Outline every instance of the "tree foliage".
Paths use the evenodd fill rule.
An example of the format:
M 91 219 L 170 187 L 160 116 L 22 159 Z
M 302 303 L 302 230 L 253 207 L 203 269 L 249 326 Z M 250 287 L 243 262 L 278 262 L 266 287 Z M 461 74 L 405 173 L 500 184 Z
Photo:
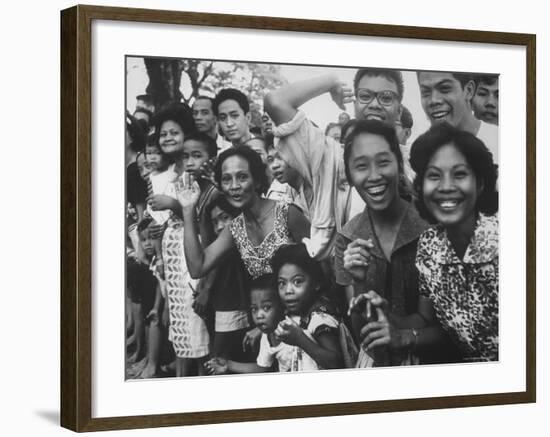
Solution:
M 281 74 L 279 65 L 254 63 L 236 62 L 207 61 L 190 59 L 143 58 L 149 80 L 146 93 L 152 96 L 156 109 L 172 102 L 182 102 L 190 103 L 199 95 L 214 96 L 220 89 L 228 87 L 239 89 L 247 95 L 255 111 L 262 106 L 264 97 L 266 93 L 286 83 L 286 81 Z

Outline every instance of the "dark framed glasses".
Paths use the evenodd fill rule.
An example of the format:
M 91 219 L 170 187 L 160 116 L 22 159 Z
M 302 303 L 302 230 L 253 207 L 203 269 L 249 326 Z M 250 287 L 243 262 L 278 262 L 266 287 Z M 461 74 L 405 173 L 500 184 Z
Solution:
M 376 98 L 380 105 L 385 106 L 391 106 L 394 102 L 398 101 L 399 97 L 397 93 L 391 90 L 384 90 L 377 92 L 369 89 L 363 88 L 359 88 L 356 93 L 356 97 L 359 102 L 363 104 L 368 104 L 372 102 Z

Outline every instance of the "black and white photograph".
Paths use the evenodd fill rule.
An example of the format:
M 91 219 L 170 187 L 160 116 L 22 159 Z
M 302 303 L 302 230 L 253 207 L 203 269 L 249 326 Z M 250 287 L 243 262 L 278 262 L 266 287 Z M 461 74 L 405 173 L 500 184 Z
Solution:
M 499 74 L 482 72 L 409 70 L 372 65 L 344 66 L 265 63 L 253 60 L 175 58 L 127 55 L 125 59 L 125 205 L 126 290 L 112 290 L 125 298 L 125 380 L 283 372 L 305 372 L 401 366 L 465 364 L 472 365 L 499 361 Z

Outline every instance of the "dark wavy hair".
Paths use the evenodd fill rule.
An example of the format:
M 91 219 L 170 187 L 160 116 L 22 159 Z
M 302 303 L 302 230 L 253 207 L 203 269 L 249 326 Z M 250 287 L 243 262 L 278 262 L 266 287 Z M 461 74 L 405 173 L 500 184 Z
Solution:
M 240 157 L 248 162 L 250 172 L 256 186 L 256 192 L 261 195 L 267 191 L 269 184 L 266 172 L 266 165 L 263 163 L 259 154 L 247 146 L 240 146 L 238 147 L 232 147 L 227 149 L 219 155 L 214 168 L 214 174 L 217 185 L 221 188 L 222 166 L 225 160 L 232 156 L 236 156 Z
M 402 106 L 402 111 L 400 121 L 402 125 L 402 127 L 407 128 L 412 128 L 413 124 L 413 118 L 411 113 L 408 108 L 403 105 Z
M 277 282 L 274 274 L 270 273 L 262 275 L 257 278 L 251 280 L 249 284 L 249 289 L 251 293 L 254 290 L 268 290 L 274 293 L 276 297 L 278 303 L 280 303 L 279 297 L 277 289 Z
M 178 124 L 184 133 L 184 139 L 196 132 L 196 130 L 191 108 L 186 103 L 172 103 L 160 110 L 154 117 L 153 124 L 155 128 L 155 136 L 157 143 L 159 137 L 160 131 L 163 124 L 167 121 L 172 121 Z
M 292 264 L 297 266 L 307 272 L 309 276 L 315 280 L 320 287 L 320 291 L 324 292 L 328 290 L 328 283 L 320 262 L 309 256 L 306 246 L 302 243 L 290 244 L 283 245 L 276 250 L 270 262 L 275 278 L 282 266 L 286 264 Z
M 383 77 L 390 81 L 395 83 L 397 87 L 397 93 L 399 97 L 399 101 L 401 101 L 403 97 L 404 89 L 403 77 L 401 71 L 397 70 L 365 67 L 358 69 L 355 75 L 354 80 L 354 90 L 357 91 L 360 80 L 365 76 L 379 77 Z
M 211 137 L 205 133 L 197 131 L 194 132 L 187 136 L 185 136 L 184 142 L 190 141 L 192 140 L 200 143 L 204 146 L 209 158 L 216 158 L 218 150 L 216 141 Z
M 153 222 L 153 219 L 150 217 L 145 217 L 138 223 L 137 228 L 138 233 L 140 233 L 147 229 Z
M 218 92 L 214 99 L 213 106 L 212 108 L 215 115 L 218 116 L 218 108 L 220 104 L 227 100 L 232 100 L 236 101 L 246 115 L 250 110 L 250 105 L 247 96 L 242 92 L 236 89 L 232 88 L 225 88 Z
M 345 173 L 349 184 L 353 186 L 349 166 L 349 161 L 354 141 L 360 134 L 372 134 L 382 136 L 388 144 L 391 151 L 397 159 L 399 175 L 399 181 L 398 185 L 400 197 L 408 201 L 412 200 L 412 196 L 404 175 L 404 170 L 403 157 L 397 136 L 394 128 L 378 120 L 358 120 L 355 124 L 345 142 L 344 149 L 344 159 Z
M 496 184 L 498 176 L 498 166 L 494 164 L 492 154 L 482 141 L 474 135 L 468 132 L 460 130 L 446 123 L 442 123 L 433 126 L 426 132 L 418 137 L 412 145 L 410 153 L 410 164 L 416 175 L 412 186 L 417 194 L 416 205 L 421 217 L 431 223 L 436 223 L 435 219 L 426 207 L 423 200 L 423 181 L 427 167 L 431 158 L 438 149 L 444 145 L 451 144 L 455 146 L 465 158 L 475 175 L 477 181 L 483 182 L 483 189 L 476 203 L 476 211 L 489 215 L 495 214 L 498 210 L 498 193 L 496 189 Z

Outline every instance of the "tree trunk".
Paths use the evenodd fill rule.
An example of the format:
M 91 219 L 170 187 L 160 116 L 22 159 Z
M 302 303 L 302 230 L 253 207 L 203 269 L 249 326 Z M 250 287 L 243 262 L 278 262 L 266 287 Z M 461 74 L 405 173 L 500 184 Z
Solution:
M 183 96 L 180 90 L 181 80 L 181 76 L 183 69 L 183 64 L 182 60 L 172 59 L 144 58 L 145 64 L 149 79 L 149 83 L 146 89 L 146 93 L 152 96 L 156 111 L 170 103 L 177 102 L 181 102 Z

